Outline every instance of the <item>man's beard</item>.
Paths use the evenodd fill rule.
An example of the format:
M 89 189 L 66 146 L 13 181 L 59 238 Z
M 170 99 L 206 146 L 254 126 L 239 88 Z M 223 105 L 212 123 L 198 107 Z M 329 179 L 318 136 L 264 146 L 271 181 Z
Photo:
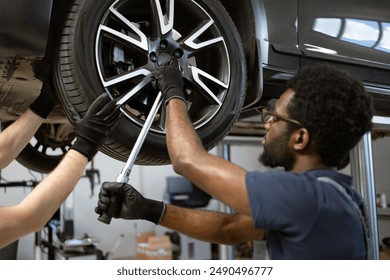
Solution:
M 290 134 L 286 133 L 283 136 L 275 139 L 271 142 L 267 144 L 264 144 L 263 149 L 263 153 L 260 155 L 259 160 L 263 165 L 273 168 L 276 167 L 283 167 L 287 171 L 292 169 L 294 163 L 294 159 L 288 146 L 288 143 Z

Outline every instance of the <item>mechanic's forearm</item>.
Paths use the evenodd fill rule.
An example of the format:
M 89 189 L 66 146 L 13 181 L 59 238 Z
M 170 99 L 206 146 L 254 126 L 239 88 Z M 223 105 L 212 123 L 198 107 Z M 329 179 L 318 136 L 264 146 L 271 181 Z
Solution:
M 24 148 L 29 142 L 36 132 L 42 123 L 43 123 L 44 119 L 35 114 L 29 109 L 12 124 L 3 131 L 0 135 L 0 169 L 5 168 L 9 163 L 13 161 L 16 157 Z
M 179 99 L 172 99 L 167 106 L 167 119 L 166 123 L 167 145 L 169 154 L 174 170 L 178 173 L 184 176 L 189 164 L 193 165 L 195 160 L 203 154 L 208 152 L 204 148 L 188 116 L 187 107 L 186 103 Z
M 69 150 L 66 155 L 56 168 L 41 182 L 36 186 L 30 194 L 26 196 L 24 200 L 17 206 L 0 208 L 0 237 L 0 247 L 5 244 L 17 239 L 29 233 L 35 232 L 41 229 L 58 209 L 64 201 L 73 190 L 83 173 L 88 161 L 85 156 L 74 150 Z
M 191 181 L 197 186 L 212 196 L 228 205 L 237 212 L 250 216 L 251 214 L 246 190 L 245 179 L 246 170 L 219 157 L 209 154 L 204 148 L 187 114 L 187 108 L 185 103 L 179 99 L 173 99 L 168 103 L 167 110 L 167 122 L 166 127 L 168 151 L 174 170 Z
M 256 230 L 253 225 L 252 219 L 248 216 L 238 215 L 230 215 L 225 213 L 183 208 L 171 205 L 167 205 L 161 221 L 159 225 L 166 227 L 184 234 L 199 240 L 214 243 L 233 245 L 238 243 L 252 240 L 262 238 L 264 231 L 261 229 Z

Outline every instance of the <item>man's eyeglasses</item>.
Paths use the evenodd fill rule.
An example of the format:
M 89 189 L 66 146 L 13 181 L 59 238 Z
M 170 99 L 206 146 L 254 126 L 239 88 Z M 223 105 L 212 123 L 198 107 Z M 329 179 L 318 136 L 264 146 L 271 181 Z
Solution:
M 270 125 L 279 120 L 285 121 L 290 123 L 295 124 L 301 127 L 304 127 L 299 121 L 286 117 L 279 115 L 265 108 L 263 109 L 262 110 L 262 120 L 263 124 L 269 123 Z

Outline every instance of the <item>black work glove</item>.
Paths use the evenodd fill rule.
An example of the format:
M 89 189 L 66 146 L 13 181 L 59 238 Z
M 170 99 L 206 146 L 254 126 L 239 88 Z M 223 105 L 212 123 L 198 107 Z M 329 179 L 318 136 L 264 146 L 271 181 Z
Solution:
M 57 102 L 52 86 L 51 82 L 49 81 L 44 81 L 42 87 L 40 94 L 30 106 L 30 108 L 34 113 L 43 118 L 46 119 L 56 104 Z
M 128 220 L 141 219 L 150 221 L 158 225 L 164 213 L 165 205 L 162 201 L 157 201 L 145 198 L 134 188 L 129 184 L 114 182 L 104 182 L 99 193 L 99 198 L 98 205 L 95 209 L 95 212 L 100 215 L 104 212 L 107 216 L 115 218 L 130 219 Z
M 71 149 L 77 150 L 88 158 L 88 160 L 91 160 L 97 152 L 99 148 L 111 134 L 118 123 L 120 114 L 119 106 L 116 105 L 116 101 L 110 99 L 107 93 L 102 93 L 92 104 L 82 119 L 76 123 L 75 128 L 76 140 Z
M 187 103 L 183 90 L 184 82 L 180 71 L 178 67 L 177 60 L 173 59 L 169 59 L 159 70 L 152 73 L 151 80 L 153 87 L 161 91 L 165 97 L 165 105 L 167 105 L 170 100 L 176 98 L 180 99 Z

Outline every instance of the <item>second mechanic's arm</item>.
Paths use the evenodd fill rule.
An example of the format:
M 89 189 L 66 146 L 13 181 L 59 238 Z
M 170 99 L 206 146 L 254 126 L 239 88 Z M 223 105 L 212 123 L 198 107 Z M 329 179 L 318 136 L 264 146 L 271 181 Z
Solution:
M 87 112 L 83 119 L 77 122 L 75 128 L 76 140 L 59 164 L 48 176 L 37 185 L 31 193 L 26 196 L 22 202 L 14 206 L 0 207 L 0 248 L 29 233 L 34 232 L 42 228 L 60 206 L 73 189 L 83 173 L 84 169 L 88 162 L 97 153 L 98 149 L 104 142 L 118 123 L 120 112 L 115 104 L 115 100 L 110 100 L 107 94 L 103 94 L 96 99 Z
M 37 115 L 29 109 L 13 123 L 3 131 L 0 135 L 0 169 L 4 168 L 12 161 L 16 158 L 16 157 L 23 149 L 34 135 L 45 119 Z
M 78 152 L 70 149 L 67 153 L 56 169 L 52 172 L 39 184 L 32 191 L 22 202 L 14 206 L 2 207 L 0 213 L 0 219 L 1 223 L 0 228 L 2 235 L 0 238 L 0 248 L 5 245 L 29 233 L 40 230 L 60 206 L 61 204 L 72 191 L 77 182 L 83 173 L 84 169 L 88 162 L 87 158 Z
M 13 123 L 4 130 L 0 135 L 0 169 L 2 169 L 8 165 L 25 147 L 52 110 L 56 103 L 53 90 L 50 82 L 44 82 L 40 94 L 23 114 Z M 46 72 L 50 74 L 50 71 Z
M 174 169 L 177 173 L 187 178 L 200 188 L 214 197 L 228 205 L 241 214 L 250 215 L 250 210 L 245 181 L 246 170 L 236 165 L 221 158 L 208 153 L 204 148 L 199 137 L 193 127 L 188 116 L 186 103 L 179 99 L 171 99 L 167 105 L 167 115 L 166 128 L 168 152 Z

